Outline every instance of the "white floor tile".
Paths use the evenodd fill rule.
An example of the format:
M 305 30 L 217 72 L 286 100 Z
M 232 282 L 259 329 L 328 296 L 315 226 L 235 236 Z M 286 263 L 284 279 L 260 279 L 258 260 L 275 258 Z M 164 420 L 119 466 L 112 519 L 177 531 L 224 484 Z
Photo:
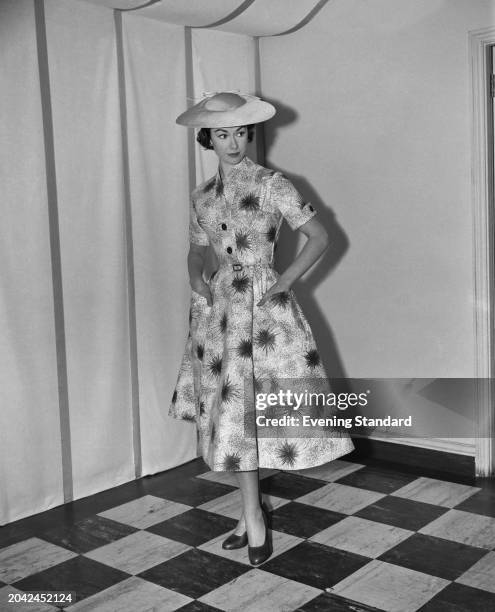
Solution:
M 131 577 L 75 604 L 65 609 L 71 612 L 135 612 L 139 611 L 170 612 L 186 604 L 193 599 L 137 577 Z
M 30 575 L 41 571 L 77 556 L 77 554 L 73 552 L 38 538 L 33 537 L 21 542 L 0 549 L 0 580 L 6 583 L 11 583 Z
M 459 504 L 481 490 L 480 488 L 439 480 L 424 477 L 420 477 L 408 484 L 392 493 L 392 495 L 421 502 L 452 508 Z
M 310 538 L 314 541 L 329 546 L 372 558 L 376 558 L 399 543 L 411 536 L 415 532 L 353 516 L 349 516 Z
M 240 490 L 236 490 L 223 496 L 214 499 L 199 506 L 198 508 L 212 512 L 235 519 L 239 519 L 242 509 L 242 503 Z M 263 494 L 263 499 L 270 511 L 288 503 L 290 500 L 284 499 L 269 495 Z
M 132 526 L 140 529 L 144 529 L 158 523 L 173 517 L 190 509 L 191 507 L 187 505 L 167 500 L 150 495 L 147 495 L 129 502 L 115 507 L 109 510 L 99 513 L 100 516 Z
M 227 472 L 210 471 L 197 476 L 200 478 L 215 482 L 232 486 L 238 487 L 237 479 L 234 472 Z M 261 480 L 270 476 L 278 472 L 279 471 L 274 469 L 260 468 L 259 471 L 259 479 Z
M 232 550 L 226 550 L 222 549 L 221 545 L 224 540 L 231 532 L 230 531 L 199 546 L 198 548 L 217 555 L 245 564 L 250 564 L 248 556 L 248 547 Z M 301 543 L 303 539 L 284 533 L 275 531 L 271 531 L 273 547 L 273 553 L 270 558 L 270 560 Z
M 473 566 L 456 580 L 456 582 L 476 588 L 495 593 L 495 552 L 491 551 Z
M 337 483 L 330 483 L 295 500 L 295 501 L 350 515 L 386 496 L 384 494 L 366 490 Z
M 374 560 L 334 586 L 331 592 L 361 603 L 376 607 L 387 612 L 415 612 L 445 587 L 449 584 L 449 581 L 405 568 L 393 565 L 378 560 Z
M 200 601 L 227 612 L 285 612 L 296 609 L 319 595 L 321 591 L 312 587 L 257 569 L 253 570 L 218 588 L 201 598 Z
M 429 524 L 419 530 L 419 533 L 430 535 L 465 544 L 482 548 L 491 549 L 495 548 L 495 518 L 452 509 L 447 512 Z
M 131 574 L 137 574 L 187 551 L 191 546 L 145 531 L 139 531 L 87 553 L 84 556 Z

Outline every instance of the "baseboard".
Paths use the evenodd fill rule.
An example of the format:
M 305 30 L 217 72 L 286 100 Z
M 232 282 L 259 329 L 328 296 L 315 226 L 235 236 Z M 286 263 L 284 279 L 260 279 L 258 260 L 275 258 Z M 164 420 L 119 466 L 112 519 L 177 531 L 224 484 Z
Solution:
M 409 444 L 405 444 L 363 437 L 353 437 L 355 448 L 353 452 L 345 457 L 346 460 L 358 462 L 365 459 L 368 466 L 386 464 L 400 471 L 407 472 L 434 478 L 443 479 L 469 484 L 475 483 L 475 458 L 471 455 L 431 449 Z
M 393 437 L 373 435 L 372 437 L 359 435 L 356 437 L 366 437 L 374 440 L 391 443 L 417 447 L 432 450 L 475 457 L 476 447 L 474 439 L 464 438 L 460 439 L 444 438 L 409 438 L 405 437 L 397 438 Z

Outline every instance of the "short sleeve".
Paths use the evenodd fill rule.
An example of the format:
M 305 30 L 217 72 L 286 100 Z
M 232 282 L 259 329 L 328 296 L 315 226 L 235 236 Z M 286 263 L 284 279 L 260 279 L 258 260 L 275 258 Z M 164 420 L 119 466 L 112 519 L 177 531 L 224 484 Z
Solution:
M 190 212 L 189 221 L 189 239 L 190 243 L 191 243 L 203 246 L 209 246 L 209 238 L 207 234 L 201 226 L 199 225 L 193 197 L 191 197 L 189 207 Z
M 310 219 L 318 213 L 310 203 L 305 201 L 301 195 L 291 182 L 280 172 L 276 172 L 273 176 L 270 192 L 270 196 L 272 200 L 272 204 L 279 209 L 283 216 L 287 221 L 292 230 L 296 230 Z

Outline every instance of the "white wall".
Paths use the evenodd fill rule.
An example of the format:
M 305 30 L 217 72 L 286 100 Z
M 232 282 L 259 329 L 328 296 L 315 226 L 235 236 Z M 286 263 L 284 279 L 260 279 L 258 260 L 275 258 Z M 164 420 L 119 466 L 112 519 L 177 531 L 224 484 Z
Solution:
M 324 258 L 313 277 L 310 271 L 305 279 L 314 296 L 300 295 L 315 327 L 315 333 L 333 375 L 346 374 L 351 377 L 470 377 L 474 375 L 472 205 L 470 187 L 470 102 L 468 31 L 495 24 L 494 0 L 333 0 L 304 28 L 292 35 L 260 39 L 263 96 L 287 107 L 279 116 L 283 125 L 293 111 L 299 115 L 291 122 L 278 127 L 276 121 L 266 124 L 267 164 L 282 169 L 294 177 L 305 195 L 314 201 L 326 226 L 333 232 L 332 212 L 348 240 L 348 248 L 330 274 L 325 266 L 331 263 L 333 252 Z

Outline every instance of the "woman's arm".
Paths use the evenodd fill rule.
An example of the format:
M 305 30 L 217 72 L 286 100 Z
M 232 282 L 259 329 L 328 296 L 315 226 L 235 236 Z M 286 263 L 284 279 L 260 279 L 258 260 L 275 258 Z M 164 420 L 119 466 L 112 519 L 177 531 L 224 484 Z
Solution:
M 314 217 L 313 217 L 298 228 L 307 238 L 307 240 L 295 259 L 292 263 L 280 276 L 276 283 L 269 288 L 257 305 L 261 306 L 276 293 L 281 292 L 288 291 L 294 282 L 314 264 L 328 247 L 329 243 L 328 235 L 322 224 Z
M 190 247 L 187 258 L 187 261 L 190 285 L 193 290 L 207 299 L 208 306 L 212 306 L 212 299 L 210 290 L 208 284 L 203 279 L 202 274 L 205 262 L 205 259 L 208 246 L 206 246 L 190 243 Z

